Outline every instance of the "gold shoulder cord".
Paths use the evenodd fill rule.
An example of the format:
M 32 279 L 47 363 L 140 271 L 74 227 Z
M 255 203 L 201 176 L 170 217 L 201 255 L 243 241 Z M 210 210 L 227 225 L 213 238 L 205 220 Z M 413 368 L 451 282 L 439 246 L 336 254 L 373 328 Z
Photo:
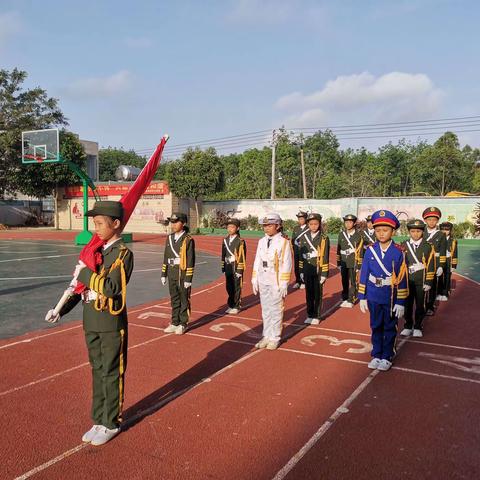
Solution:
M 108 304 L 109 313 L 115 316 L 120 314 L 124 310 L 126 303 L 126 275 L 124 263 L 124 259 L 128 251 L 125 247 L 110 268 L 109 273 L 115 269 L 120 267 L 121 283 L 121 290 L 122 302 L 120 308 L 116 311 L 113 306 L 114 298 L 108 298 L 102 294 L 98 294 L 93 307 L 98 311 L 106 310 Z M 99 286 L 99 290 L 103 292 L 103 286 L 105 281 L 106 273 L 104 266 L 100 274 Z
M 317 274 L 322 272 L 323 264 L 323 260 L 326 243 L 325 237 L 322 236 L 320 245 L 317 248 Z

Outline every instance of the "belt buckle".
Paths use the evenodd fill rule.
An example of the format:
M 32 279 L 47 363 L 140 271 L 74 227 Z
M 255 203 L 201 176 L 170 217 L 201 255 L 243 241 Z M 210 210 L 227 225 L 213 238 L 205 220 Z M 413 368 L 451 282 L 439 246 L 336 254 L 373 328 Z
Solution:
M 375 284 L 378 288 L 379 287 L 383 286 L 383 279 L 381 278 L 376 278 L 375 280 Z
M 268 261 L 264 261 L 262 262 L 263 268 L 268 268 Z
M 174 264 L 175 260 L 174 258 L 169 258 L 167 262 L 169 266 L 170 264 L 172 267 L 175 263 Z

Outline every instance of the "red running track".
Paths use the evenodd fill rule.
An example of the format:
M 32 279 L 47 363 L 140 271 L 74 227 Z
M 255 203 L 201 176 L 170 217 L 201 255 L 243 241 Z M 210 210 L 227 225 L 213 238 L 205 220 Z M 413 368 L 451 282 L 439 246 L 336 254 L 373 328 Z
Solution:
M 80 437 L 89 426 L 90 376 L 80 322 L 0 342 L 2 373 L 0 381 L 0 405 L 4 421 L 0 453 L 0 478 L 80 479 L 88 477 L 146 479 L 285 479 L 358 479 L 479 478 L 479 434 L 480 352 L 478 327 L 475 321 L 479 284 L 457 276 L 456 289 L 450 301 L 441 304 L 436 315 L 427 319 L 424 339 L 401 342 L 394 368 L 386 373 L 368 371 L 369 341 L 368 318 L 357 309 L 338 309 L 340 281 L 337 271 L 332 268 L 325 289 L 325 320 L 317 327 L 304 327 L 304 291 L 294 291 L 286 298 L 284 342 L 278 351 L 255 350 L 253 346 L 261 333 L 260 308 L 246 279 L 242 311 L 238 316 L 223 315 L 225 295 L 222 279 L 194 291 L 191 328 L 185 336 L 165 335 L 161 329 L 168 323 L 169 306 L 167 301 L 137 307 L 130 311 L 130 348 L 126 387 L 125 432 L 100 449 L 81 444 Z M 222 238 L 196 237 L 198 248 L 217 253 Z M 247 240 L 251 259 L 256 241 Z M 163 241 L 160 237 L 145 236 L 145 241 Z

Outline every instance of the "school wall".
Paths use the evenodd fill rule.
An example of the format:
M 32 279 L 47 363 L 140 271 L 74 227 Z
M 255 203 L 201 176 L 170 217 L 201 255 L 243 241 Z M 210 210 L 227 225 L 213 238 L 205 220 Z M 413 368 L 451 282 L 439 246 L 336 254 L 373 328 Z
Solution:
M 474 209 L 480 201 L 480 196 L 473 197 L 370 197 L 362 198 L 345 198 L 326 200 L 287 199 L 283 200 L 243 200 L 203 201 L 203 216 L 211 215 L 214 210 L 222 211 L 237 218 L 243 218 L 249 215 L 256 216 L 260 218 L 271 212 L 278 212 L 283 219 L 296 219 L 295 215 L 300 209 L 319 213 L 326 219 L 332 217 L 340 217 L 351 213 L 357 215 L 360 220 L 379 209 L 387 209 L 393 211 L 401 220 L 420 217 L 424 209 L 430 206 L 437 206 L 443 212 L 442 220 L 447 220 L 453 223 L 459 223 L 465 221 L 474 221 Z
M 164 234 L 170 232 L 170 227 L 162 224 L 174 212 L 182 212 L 188 214 L 190 228 L 197 228 L 197 219 L 193 200 L 178 198 L 170 192 L 166 182 L 152 182 L 151 186 L 147 189 L 146 194 L 141 197 L 125 229 L 127 232 L 150 233 Z M 77 230 L 83 229 L 83 199 L 81 187 L 68 187 L 59 189 L 58 216 L 60 229 Z M 131 186 L 132 182 L 110 182 L 97 184 L 101 200 L 109 200 L 118 201 L 125 192 Z M 89 209 L 93 207 L 95 200 L 91 195 L 88 201 Z M 93 222 L 89 217 L 89 229 L 93 231 Z

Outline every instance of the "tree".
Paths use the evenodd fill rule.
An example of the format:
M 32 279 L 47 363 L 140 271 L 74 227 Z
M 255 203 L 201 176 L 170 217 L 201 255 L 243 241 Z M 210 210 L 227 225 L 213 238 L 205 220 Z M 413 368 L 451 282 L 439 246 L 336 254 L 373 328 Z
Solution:
M 203 151 L 198 148 L 193 149 L 189 148 L 182 156 L 180 160 L 169 163 L 166 171 L 166 175 L 171 191 L 177 196 L 181 198 L 193 198 L 195 201 L 195 205 L 198 223 L 200 219 L 198 200 L 215 194 L 220 182 L 221 172 L 221 164 L 214 148 L 208 148 Z
M 115 170 L 121 165 L 125 165 L 143 168 L 146 162 L 146 158 L 137 154 L 132 150 L 126 150 L 110 147 L 99 150 L 99 175 L 100 181 L 108 181 L 115 180 Z
M 39 87 L 26 90 L 22 86 L 27 77 L 27 73 L 16 68 L 11 71 L 0 69 L 0 197 L 20 191 L 24 193 L 41 196 L 49 188 L 43 188 L 41 180 L 44 175 L 49 176 L 52 171 L 58 171 L 57 182 L 62 181 L 62 175 L 65 171 L 56 167 L 49 170 L 45 168 L 30 168 L 21 166 L 21 131 L 67 126 L 67 121 L 58 106 L 58 100 L 47 96 L 47 92 Z M 31 185 L 38 185 L 41 191 L 39 195 L 31 190 Z

